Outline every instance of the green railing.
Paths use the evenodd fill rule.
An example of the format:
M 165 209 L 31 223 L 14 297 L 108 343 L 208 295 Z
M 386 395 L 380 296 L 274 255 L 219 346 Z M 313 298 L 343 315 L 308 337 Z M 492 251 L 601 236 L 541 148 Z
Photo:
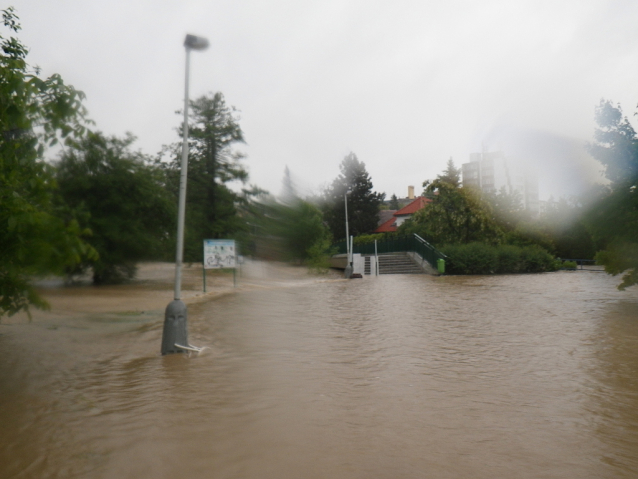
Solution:
M 378 254 L 398 252 L 416 252 L 436 269 L 437 267 L 437 259 L 446 259 L 446 256 L 417 234 L 407 236 L 392 237 L 384 240 L 377 240 L 377 246 L 376 251 Z M 353 247 L 353 254 L 371 255 L 375 255 L 375 242 L 361 244 L 355 244 Z M 347 252 L 346 247 L 346 240 L 334 244 L 333 246 L 337 248 L 337 254 L 344 254 Z

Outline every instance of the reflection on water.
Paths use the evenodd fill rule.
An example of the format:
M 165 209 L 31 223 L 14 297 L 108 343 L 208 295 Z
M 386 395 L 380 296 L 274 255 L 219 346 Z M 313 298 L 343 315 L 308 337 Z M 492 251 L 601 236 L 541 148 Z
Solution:
M 567 477 L 590 478 L 637 477 L 638 466 L 638 293 L 615 291 L 615 280 L 602 274 L 562 272 L 544 275 L 481 277 L 386 276 L 241 293 L 189 306 L 191 342 L 212 348 L 193 360 L 180 355 L 158 356 L 163 313 L 149 313 L 118 321 L 101 317 L 1 327 L 0 346 L 5 355 L 0 371 L 2 431 L 0 442 L 0 477 L 65 477 L 126 478 L 152 477 L 278 478 L 510 478 Z

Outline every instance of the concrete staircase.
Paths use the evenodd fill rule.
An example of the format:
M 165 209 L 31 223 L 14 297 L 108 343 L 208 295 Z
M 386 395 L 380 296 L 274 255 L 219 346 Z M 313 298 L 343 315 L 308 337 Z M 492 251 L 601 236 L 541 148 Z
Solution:
M 379 274 L 423 274 L 424 272 L 422 268 L 411 258 L 405 253 L 388 253 L 378 255 L 379 263 Z

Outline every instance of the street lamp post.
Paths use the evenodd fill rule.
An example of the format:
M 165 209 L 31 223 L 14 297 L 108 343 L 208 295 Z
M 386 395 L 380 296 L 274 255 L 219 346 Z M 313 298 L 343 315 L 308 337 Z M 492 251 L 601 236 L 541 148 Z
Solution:
M 348 214 L 347 195 L 351 192 L 348 190 L 344 193 L 345 215 L 346 239 L 347 260 L 347 264 L 344 273 L 345 278 L 349 279 L 352 275 L 353 269 L 351 258 L 350 244 L 349 229 L 348 218 Z
M 179 193 L 176 261 L 174 295 L 174 300 L 166 307 L 161 348 L 161 354 L 167 354 L 181 352 L 185 350 L 198 349 L 190 346 L 188 342 L 187 317 L 187 309 L 181 298 L 181 273 L 183 258 L 184 226 L 188 161 L 188 125 L 190 50 L 205 50 L 208 46 L 208 39 L 188 34 L 185 39 L 184 44 L 186 53 L 185 72 L 185 86 L 183 132 L 183 137 Z

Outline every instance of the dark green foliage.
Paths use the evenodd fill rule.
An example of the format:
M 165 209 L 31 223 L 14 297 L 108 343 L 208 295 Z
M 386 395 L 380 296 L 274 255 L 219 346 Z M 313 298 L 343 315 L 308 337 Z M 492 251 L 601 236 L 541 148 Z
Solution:
M 331 244 L 331 236 L 323 222 L 323 218 L 320 210 L 312 204 L 299 198 L 295 198 L 285 203 L 271 201 L 266 207 L 264 230 L 271 239 L 275 240 L 278 246 L 278 257 L 285 260 L 296 262 L 300 264 L 310 262 L 318 265 L 321 256 L 325 256 Z
M 135 262 L 146 259 L 158 259 L 175 229 L 176 208 L 172 197 L 165 188 L 163 172 L 152 164 L 142 153 L 130 151 L 135 138 L 129 134 L 126 138 L 107 137 L 97 131 L 64 150 L 57 166 L 57 177 L 60 195 L 64 202 L 88 214 L 88 224 L 93 234 L 90 241 L 99 254 L 99 258 L 86 259 L 83 263 L 84 268 L 91 267 L 95 284 L 112 283 L 133 277 L 135 273 Z
M 485 194 L 485 199 L 491 206 L 494 216 L 496 222 L 502 230 L 507 232 L 515 229 L 519 222 L 532 220 L 530 214 L 525 210 L 523 202 L 522 195 L 517 191 L 508 192 L 504 186 L 497 193 L 489 194 Z
M 521 253 L 522 248 L 511 245 L 502 245 L 496 249 L 496 260 L 495 273 L 500 274 L 504 274 L 521 271 L 523 267 Z
M 360 235 L 355 237 L 353 241 L 354 245 L 372 243 L 376 240 L 379 241 L 383 241 L 390 238 L 399 236 L 399 234 L 395 232 L 396 233 L 380 233 L 364 235 Z
M 551 247 L 539 242 L 558 257 L 578 259 L 592 259 L 596 251 L 596 246 L 591 234 L 590 230 L 587 226 L 587 209 L 578 198 L 562 198 L 557 201 L 550 200 L 538 222 L 538 226 L 551 240 Z
M 635 243 L 619 242 L 609 245 L 606 250 L 598 252 L 596 256 L 596 260 L 598 264 L 604 264 L 606 272 L 615 276 L 627 271 L 618 289 L 623 290 L 632 285 L 638 284 L 638 268 L 635 266 L 638 265 L 638 249 Z
M 601 101 L 596 110 L 596 119 L 598 126 L 595 132 L 595 143 L 589 147 L 591 154 L 605 166 L 607 178 L 611 181 L 610 188 L 602 194 L 602 199 L 588 212 L 588 219 L 595 241 L 606 249 L 596 255 L 597 262 L 605 265 L 605 270 L 610 274 L 615 275 L 626 272 L 619 290 L 638 283 L 638 136 L 626 117 L 623 117 L 620 107 L 614 107 L 609 101 Z
M 397 210 L 401 208 L 397 197 L 396 194 L 393 194 L 390 199 L 389 204 L 389 209 L 392 210 Z
M 430 193 L 432 202 L 416 213 L 410 220 L 403 223 L 399 228 L 399 234 L 409 234 L 416 233 L 434 245 L 447 244 L 461 244 L 479 241 L 497 245 L 502 241 L 503 233 L 494 220 L 490 205 L 482 200 L 478 192 L 472 189 L 455 187 L 452 183 L 442 181 L 438 179 L 426 184 L 426 193 Z
M 506 233 L 504 242 L 510 245 L 523 247 L 526 246 L 538 245 L 550 252 L 554 253 L 556 249 L 554 241 L 552 236 L 542 224 L 538 222 L 519 222 L 515 229 Z
M 81 102 L 85 95 L 62 81 L 58 74 L 42 80 L 36 72 L 31 72 L 26 61 L 27 49 L 18 39 L 0 36 L 0 278 L 0 316 L 27 310 L 30 305 L 46 308 L 46 304 L 36 293 L 31 283 L 33 275 L 62 274 L 66 268 L 74 266 L 83 256 L 94 256 L 95 252 L 83 240 L 89 232 L 80 228 L 76 220 L 66 219 L 60 208 L 56 207 L 53 200 L 56 186 L 49 167 L 41 161 L 45 147 L 56 143 L 61 139 L 66 143 L 85 132 L 85 112 Z M 12 7 L 2 11 L 3 25 L 15 34 L 21 29 Z
M 184 257 L 185 261 L 201 261 L 203 239 L 238 239 L 246 235 L 248 227 L 245 216 L 241 214 L 241 210 L 248 207 L 248 198 L 252 195 L 251 191 L 245 190 L 241 194 L 228 187 L 227 183 L 234 181 L 245 183 L 249 176 L 241 162 L 244 156 L 233 149 L 235 144 L 244 142 L 244 137 L 239 122 L 238 111 L 233 107 L 227 106 L 223 94 L 218 92 L 203 96 L 190 102 L 189 129 L 189 156 L 185 229 Z M 182 148 L 181 141 L 166 149 L 163 153 L 170 155 L 169 162 L 158 162 L 167 172 L 168 189 L 173 193 L 176 204 L 179 193 L 179 182 Z
M 265 257 L 309 265 L 314 271 L 323 271 L 329 267 L 328 259 L 332 241 L 332 236 L 323 221 L 323 216 L 319 208 L 310 202 L 300 198 L 297 194 L 291 178 L 289 169 L 286 167 L 283 183 L 283 191 L 280 200 L 269 197 L 257 205 L 261 214 L 254 216 L 259 228 L 259 241 Z
M 448 245 L 439 249 L 448 257 L 446 261 L 446 272 L 450 274 L 503 274 L 534 273 L 554 271 L 559 267 L 552 255 L 542 248 L 538 246 L 519 247 L 510 245 L 503 245 L 497 246 L 476 242 L 467 244 Z
M 322 207 L 326 221 L 334 238 L 345 238 L 345 203 L 344 194 L 349 191 L 347 202 L 348 206 L 349 234 L 355 236 L 372 232 L 377 226 L 379 207 L 384 199 L 385 194 L 372 191 L 373 185 L 364 163 L 359 161 L 354 153 L 350 153 L 343 160 L 340 166 L 341 173 L 333 182 L 330 188 L 325 192 Z

